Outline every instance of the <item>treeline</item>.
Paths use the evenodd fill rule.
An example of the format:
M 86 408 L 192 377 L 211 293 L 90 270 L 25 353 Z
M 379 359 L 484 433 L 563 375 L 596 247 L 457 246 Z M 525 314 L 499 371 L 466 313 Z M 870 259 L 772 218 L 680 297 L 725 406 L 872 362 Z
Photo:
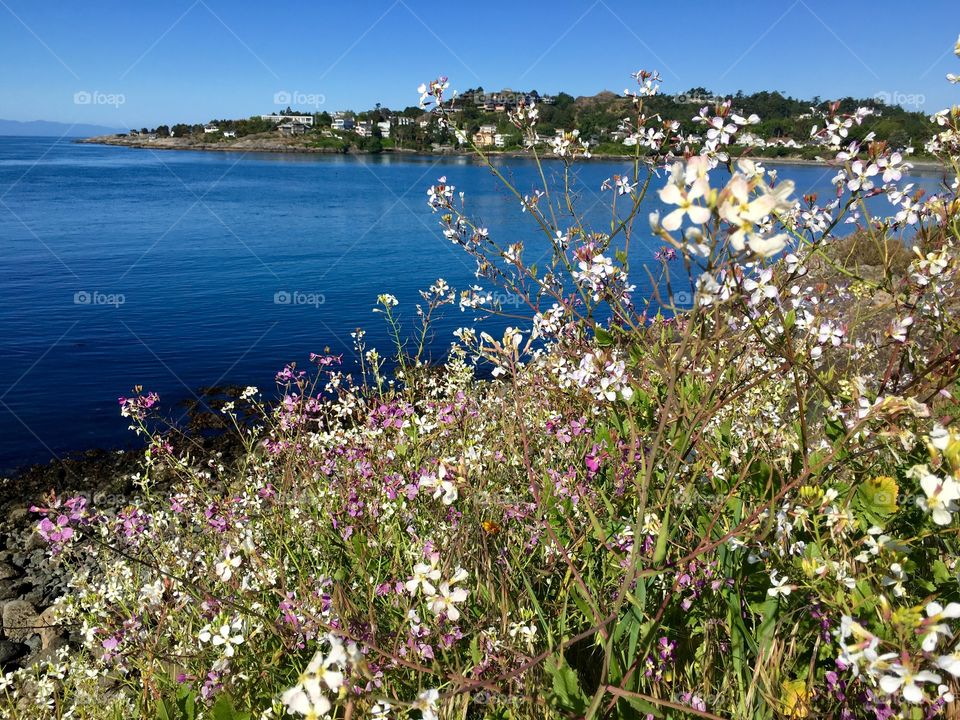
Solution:
M 556 131 L 577 128 L 599 153 L 624 152 L 619 133 L 623 119 L 631 115 L 631 99 L 609 92 L 576 98 L 563 91 L 554 96 L 541 96 L 535 90 L 520 92 L 506 90 L 490 93 L 480 87 L 468 89 L 447 105 L 456 123 L 472 135 L 483 126 L 495 126 L 505 140 L 504 149 L 518 148 L 522 138 L 509 120 L 508 113 L 519 102 L 537 101 L 539 109 L 538 132 L 544 136 L 552 136 Z M 800 146 L 806 142 L 815 123 L 814 112 L 828 110 L 832 102 L 818 97 L 808 100 L 797 99 L 778 92 L 765 91 L 749 94 L 718 95 L 703 87 L 696 87 L 675 95 L 659 95 L 645 99 L 647 116 L 657 114 L 665 119 L 678 121 L 684 134 L 702 135 L 703 126 L 692 121 L 701 108 L 729 99 L 734 112 L 744 115 L 757 114 L 762 122 L 749 128 L 749 132 L 765 140 L 793 140 Z M 369 121 L 373 124 L 372 136 L 362 137 L 353 132 L 338 130 L 333 134 L 334 116 L 328 111 L 309 113 L 288 108 L 278 114 L 312 115 L 315 124 L 305 137 L 305 142 L 347 150 L 351 148 L 369 152 L 396 147 L 417 150 L 425 150 L 454 143 L 453 133 L 434 122 L 423 122 L 431 117 L 415 105 L 396 111 L 378 104 L 370 110 L 344 113 L 358 123 Z M 913 146 L 919 153 L 930 132 L 930 120 L 924 113 L 908 111 L 898 105 L 888 105 L 878 98 L 859 99 L 849 97 L 839 100 L 840 112 L 851 112 L 859 107 L 869 107 L 875 112 L 861 126 L 850 129 L 850 140 L 862 140 L 869 132 L 897 147 Z M 238 137 L 275 131 L 275 123 L 256 116 L 245 119 L 217 119 L 210 121 L 222 131 L 231 131 Z M 203 134 L 204 124 L 162 125 L 152 131 L 161 136 L 185 137 Z M 768 155 L 808 155 L 816 152 L 815 148 L 767 147 Z M 392 121 L 388 139 L 376 126 L 381 121 Z M 410 122 L 400 123 L 398 118 L 407 118 Z

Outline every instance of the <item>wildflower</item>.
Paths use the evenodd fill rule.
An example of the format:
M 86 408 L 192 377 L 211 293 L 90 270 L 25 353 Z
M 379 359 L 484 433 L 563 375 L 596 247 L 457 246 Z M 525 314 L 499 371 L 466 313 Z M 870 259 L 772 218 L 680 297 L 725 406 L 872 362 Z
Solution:
M 886 332 L 889 337 L 895 341 L 901 343 L 905 343 L 907 339 L 907 333 L 909 328 L 913 323 L 913 318 L 909 316 L 905 318 L 894 318 L 891 322 Z
M 709 192 L 709 186 L 703 165 L 707 160 L 698 156 L 689 160 L 685 169 L 682 163 L 675 163 L 672 169 L 670 182 L 659 191 L 660 200 L 669 205 L 679 206 L 663 218 L 662 227 L 668 231 L 676 231 L 681 227 L 684 217 L 688 216 L 691 222 L 702 225 L 709 221 L 711 213 L 710 207 L 694 204 L 694 201 L 706 197 Z
M 436 589 L 432 582 L 440 580 L 441 574 L 440 570 L 436 568 L 436 558 L 431 558 L 430 564 L 420 563 L 416 564 L 413 569 L 413 576 L 404 584 L 407 590 L 411 595 L 415 595 L 421 587 L 425 595 L 432 596 L 436 594 Z
M 289 712 L 303 715 L 310 720 L 317 720 L 330 712 L 332 704 L 325 694 L 325 690 L 337 694 L 343 690 L 345 682 L 345 672 L 350 665 L 357 666 L 362 660 L 362 654 L 354 643 L 344 644 L 340 638 L 328 634 L 324 639 L 331 649 L 325 654 L 321 651 L 317 651 L 301 675 L 296 685 L 282 693 L 281 700 Z
M 865 192 L 873 189 L 875 185 L 870 179 L 878 174 L 879 170 L 878 166 L 873 163 L 866 165 L 863 161 L 857 160 L 851 166 L 852 177 L 847 181 L 847 187 L 852 193 L 862 189 Z
M 786 245 L 789 237 L 784 232 L 766 237 L 756 235 L 749 240 L 749 249 L 757 256 L 764 258 L 772 257 L 782 251 Z
M 233 575 L 233 570 L 240 566 L 242 559 L 239 555 L 234 556 L 230 547 L 228 546 L 225 551 L 223 560 L 219 561 L 215 566 L 215 572 L 218 578 L 224 582 L 228 582 Z
M 793 588 L 788 583 L 790 579 L 786 576 L 779 578 L 777 576 L 777 571 L 770 572 L 771 587 L 767 590 L 767 594 L 771 597 L 775 597 L 779 595 L 786 596 L 790 594 Z
M 55 522 L 46 517 L 40 522 L 37 528 L 38 533 L 47 541 L 53 545 L 59 545 L 64 543 L 72 538 L 75 531 L 69 525 L 70 519 L 65 515 L 59 515 Z
M 434 491 L 432 496 L 434 499 L 441 498 L 444 505 L 450 505 L 458 499 L 458 492 L 456 484 L 447 478 L 446 468 L 441 464 L 437 475 L 429 474 L 421 476 L 420 481 L 420 487 L 427 488 L 432 488 Z
M 902 597 L 906 592 L 902 582 L 906 579 L 906 575 L 900 563 L 892 563 L 889 568 L 890 575 L 882 577 L 881 584 L 885 587 L 892 587 L 892 592 L 895 597 Z
M 420 711 L 422 720 L 438 720 L 439 716 L 437 706 L 439 698 L 439 691 L 435 689 L 429 689 L 420 693 L 417 699 L 412 705 L 412 709 Z
M 887 694 L 892 694 L 901 689 L 903 699 L 912 704 L 917 704 L 923 701 L 924 695 L 921 684 L 927 682 L 939 683 L 942 679 L 936 674 L 929 671 L 914 672 L 910 667 L 895 663 L 890 665 L 890 674 L 882 676 L 879 682 L 880 689 Z
M 952 602 L 945 607 L 934 601 L 932 601 L 926 605 L 925 610 L 927 617 L 923 622 L 928 632 L 924 637 L 922 643 L 923 650 L 927 652 L 933 652 L 941 636 L 949 638 L 952 634 L 947 625 L 938 621 L 945 619 L 953 619 L 960 618 L 960 603 Z
M 920 507 L 931 513 L 932 518 L 935 523 L 942 526 L 950 524 L 952 517 L 952 513 L 958 510 L 957 501 L 960 497 L 960 485 L 956 481 L 949 477 L 941 479 L 926 470 L 925 466 L 921 466 L 923 470 L 920 479 L 920 484 L 927 498 L 917 498 L 917 502 Z
M 450 86 L 448 80 L 444 75 L 434 80 L 420 85 L 417 90 L 420 94 L 419 105 L 420 109 L 427 109 L 435 103 L 438 108 L 442 104 L 444 91 Z
M 300 683 L 284 692 L 281 696 L 281 700 L 289 713 L 302 715 L 309 720 L 318 720 L 330 712 L 332 705 L 328 698 L 323 694 L 319 681 L 315 678 L 304 678 Z
M 626 195 L 631 193 L 636 186 L 635 184 L 631 184 L 629 177 L 624 175 L 615 175 L 614 178 L 617 195 Z
M 430 601 L 430 609 L 436 615 L 445 614 L 450 621 L 456 622 L 460 616 L 459 610 L 455 607 L 455 603 L 462 603 L 467 599 L 468 591 L 462 588 L 452 587 L 457 582 L 467 578 L 467 572 L 459 568 L 450 581 L 440 583 L 438 594 Z
M 937 667 L 951 674 L 956 678 L 960 678 L 960 646 L 956 646 L 951 654 L 939 656 L 936 661 Z
M 159 605 L 162 599 L 164 589 L 163 580 L 158 578 L 155 582 L 144 585 L 140 594 L 141 599 L 148 605 Z
M 790 209 L 793 204 L 787 199 L 793 191 L 794 184 L 788 181 L 780 183 L 774 190 L 761 185 L 757 179 L 749 180 L 743 174 L 735 173 L 721 194 L 717 209 L 720 217 L 734 228 L 730 241 L 734 250 L 738 252 L 745 250 L 749 242 L 751 250 L 757 254 L 766 257 L 778 253 L 786 244 L 787 237 L 779 234 L 764 238 L 758 232 L 757 227 L 770 215 Z M 760 187 L 760 193 L 751 198 L 751 190 L 755 187 Z
M 378 720 L 384 720 L 388 717 L 393 706 L 388 702 L 384 700 L 382 700 L 375 703 L 370 709 L 369 713 L 371 718 Z
M 236 647 L 244 642 L 242 634 L 242 624 L 239 620 L 231 624 L 224 623 L 220 628 L 215 631 L 208 625 L 203 628 L 198 636 L 201 642 L 205 643 L 209 642 L 214 646 L 223 646 L 223 652 L 225 656 L 229 658 L 234 656 Z

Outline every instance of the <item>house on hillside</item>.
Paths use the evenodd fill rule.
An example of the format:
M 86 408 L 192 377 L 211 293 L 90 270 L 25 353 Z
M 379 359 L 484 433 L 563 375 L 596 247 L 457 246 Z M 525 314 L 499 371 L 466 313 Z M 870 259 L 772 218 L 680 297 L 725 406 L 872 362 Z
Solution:
M 361 121 L 355 125 L 354 129 L 357 135 L 361 137 L 372 137 L 373 133 L 373 125 L 372 121 Z
M 278 131 L 284 136 L 290 136 L 303 135 L 307 132 L 308 128 L 305 124 L 292 122 L 286 122 L 281 124 L 277 127 Z
M 218 126 L 214 124 L 208 124 L 204 126 L 204 134 L 211 134 L 221 132 Z
M 355 120 L 353 116 L 344 112 L 336 112 L 333 117 L 331 126 L 334 130 L 345 131 L 353 130 L 355 126 Z
M 223 131 L 223 137 L 226 138 L 236 138 L 237 134 L 236 131 L 232 130 L 225 130 L 227 131 Z
M 391 121 L 381 121 L 376 124 L 383 138 L 390 138 L 391 127 Z
M 497 129 L 495 125 L 484 125 L 479 128 L 478 132 L 474 134 L 473 139 L 474 144 L 479 147 L 487 147 L 494 146 L 496 141 L 495 137 L 497 133 Z
M 287 114 L 269 114 L 260 116 L 261 120 L 269 121 L 278 124 L 288 123 L 301 124 L 307 127 L 312 127 L 314 123 L 314 117 L 311 115 Z

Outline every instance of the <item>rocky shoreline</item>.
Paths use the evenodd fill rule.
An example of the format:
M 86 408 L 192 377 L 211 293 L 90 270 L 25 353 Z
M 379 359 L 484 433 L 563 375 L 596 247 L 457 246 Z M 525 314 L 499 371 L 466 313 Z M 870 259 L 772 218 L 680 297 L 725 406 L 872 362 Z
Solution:
M 142 448 L 129 450 L 89 449 L 46 462 L 27 466 L 0 478 L 0 674 L 40 662 L 55 661 L 58 649 L 79 646 L 78 629 L 59 625 L 54 618 L 54 602 L 66 589 L 73 571 L 49 556 L 46 542 L 36 529 L 42 515 L 32 511 L 31 507 L 46 507 L 53 498 L 84 497 L 92 510 L 109 514 L 122 510 L 140 491 L 135 481 L 143 469 L 144 452 Z M 221 405 L 237 395 L 243 388 L 219 387 L 199 390 L 213 411 L 196 404 L 188 405 L 188 423 L 178 433 L 181 442 L 207 458 L 215 457 L 227 466 L 240 455 L 241 446 L 236 436 L 223 431 L 224 425 L 217 411 Z M 153 477 L 150 484 L 162 494 L 168 494 L 177 483 L 174 477 Z
M 282 154 L 359 155 L 389 155 L 435 157 L 459 157 L 476 159 L 476 153 L 470 150 L 445 150 L 437 152 L 398 148 L 385 148 L 377 152 L 363 151 L 353 148 L 343 151 L 328 147 L 317 147 L 304 144 L 300 138 L 281 137 L 274 134 L 259 134 L 227 141 L 207 142 L 192 138 L 158 138 L 151 140 L 138 137 L 111 135 L 86 138 L 75 141 L 80 144 L 106 145 L 139 149 Z M 778 165 L 789 165 L 830 167 L 834 164 L 817 160 L 794 157 L 755 157 L 755 161 Z M 910 160 L 916 170 L 933 171 L 946 170 L 945 166 L 934 160 Z M 491 158 L 530 158 L 530 153 L 523 151 L 503 151 L 491 150 L 484 153 Z M 580 160 L 595 161 L 611 161 L 632 160 L 636 157 L 631 154 L 599 154 Z

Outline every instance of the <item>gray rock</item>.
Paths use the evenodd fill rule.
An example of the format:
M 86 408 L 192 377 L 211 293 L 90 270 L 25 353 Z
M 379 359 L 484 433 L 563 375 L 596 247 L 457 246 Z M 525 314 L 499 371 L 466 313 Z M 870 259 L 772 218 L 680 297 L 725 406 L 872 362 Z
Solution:
M 0 562 L 0 581 L 2 581 L 21 576 L 21 571 L 12 565 L 6 562 Z
M 24 600 L 18 600 L 7 601 L 3 607 L 2 617 L 5 636 L 9 639 L 17 641 L 25 641 L 38 633 L 39 618 L 32 604 Z
M 41 650 L 47 650 L 54 649 L 66 643 L 65 629 L 59 625 L 55 617 L 55 608 L 51 606 L 42 612 L 39 617 L 39 630 L 41 641 Z
M 17 580 L 0 581 L 0 601 L 11 600 L 20 597 L 31 589 L 32 585 L 24 579 L 15 579 Z
M 46 548 L 47 542 L 38 532 L 34 531 L 27 540 L 24 547 L 28 552 L 31 551 Z
M 29 652 L 29 648 L 24 644 L 8 640 L 0 640 L 0 669 L 7 671 L 15 669 L 17 661 Z

